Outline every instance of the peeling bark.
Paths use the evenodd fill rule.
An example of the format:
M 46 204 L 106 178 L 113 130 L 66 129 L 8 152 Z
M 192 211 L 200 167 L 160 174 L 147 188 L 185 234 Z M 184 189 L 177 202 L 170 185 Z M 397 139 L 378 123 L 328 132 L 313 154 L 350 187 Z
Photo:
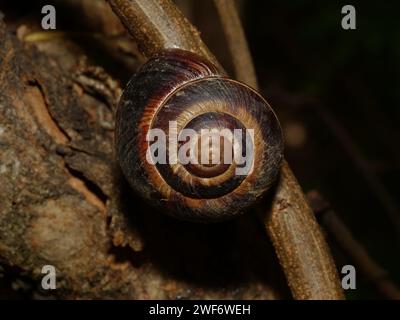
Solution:
M 76 43 L 65 41 L 37 44 L 24 43 L 0 21 L 0 263 L 6 271 L 13 267 L 17 274 L 33 279 L 35 292 L 40 283 L 42 265 L 53 264 L 57 270 L 57 283 L 56 298 L 75 298 L 173 299 L 178 298 L 204 299 L 208 298 L 273 299 L 289 296 L 288 289 L 270 243 L 254 216 L 248 215 L 234 221 L 206 226 L 176 221 L 153 211 L 133 195 L 120 173 L 113 156 L 113 110 L 109 99 L 101 97 L 102 93 L 88 89 L 77 75 L 84 59 L 90 58 L 90 54 L 84 55 Z M 117 84 L 108 94 L 121 92 Z M 114 84 L 120 80 L 109 77 Z

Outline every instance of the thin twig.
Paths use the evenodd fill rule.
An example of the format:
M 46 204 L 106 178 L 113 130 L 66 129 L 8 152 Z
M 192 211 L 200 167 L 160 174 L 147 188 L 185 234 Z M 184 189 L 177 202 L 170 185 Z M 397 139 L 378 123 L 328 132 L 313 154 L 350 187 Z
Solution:
M 362 244 L 354 238 L 351 232 L 347 227 L 318 192 L 312 191 L 314 192 L 309 192 L 307 196 L 311 205 L 321 224 L 327 232 L 350 258 L 366 277 L 377 289 L 382 295 L 389 299 L 400 299 L 400 288 L 392 282 L 388 275 L 388 272 L 372 259 Z
M 293 295 L 295 299 L 343 299 L 343 293 L 338 278 L 334 263 L 322 233 L 298 183 L 286 162 L 283 165 L 270 212 L 265 214 L 265 224 L 283 268 Z M 188 50 L 201 55 L 217 65 L 220 65 L 201 40 L 198 32 L 183 16 L 177 9 L 170 0 L 108 0 L 114 11 L 118 15 L 137 42 L 145 55 L 149 56 L 161 49 L 173 47 Z
M 295 299 L 342 299 L 343 295 L 334 262 L 324 237 L 311 209 L 308 204 L 302 191 L 286 160 L 282 167 L 281 174 L 269 213 L 264 208 L 259 211 L 284 271 L 293 295 Z
M 235 71 L 235 78 L 257 89 L 257 81 L 255 69 L 252 60 L 246 37 L 237 11 L 235 5 L 235 1 L 231 0 L 214 0 L 217 11 L 220 18 L 229 48 Z
M 324 288 L 326 281 L 319 279 L 314 279 L 324 274 L 320 272 L 309 272 L 313 267 L 318 268 L 327 268 L 327 274 L 335 274 L 336 270 L 329 270 L 330 266 L 327 265 L 315 263 L 315 259 L 319 260 L 318 254 L 322 255 L 326 255 L 325 259 L 329 262 L 330 256 L 325 254 L 329 250 L 322 241 L 317 241 L 321 236 L 308 206 L 297 199 L 292 199 L 293 194 L 298 193 L 300 199 L 302 196 L 302 192 L 297 183 L 291 185 L 287 183 L 295 180 L 294 175 L 285 161 L 282 171 L 282 177 L 278 185 L 279 194 L 277 193 L 272 206 L 271 215 L 265 216 L 265 209 L 260 209 L 261 217 L 263 222 L 266 226 L 268 234 L 273 242 L 278 256 L 284 267 L 285 273 L 291 286 L 293 294 L 296 298 L 303 299 L 307 297 L 307 290 L 317 292 L 322 295 L 327 288 Z M 251 84 L 253 87 L 258 88 L 255 70 L 244 32 L 234 2 L 230 0 L 214 0 L 216 6 L 228 41 L 230 53 L 233 59 L 236 75 L 241 80 Z M 290 204 L 291 199 L 304 205 L 302 209 L 298 210 L 298 214 L 292 215 L 290 221 L 284 211 L 294 211 Z M 295 251 L 302 247 L 303 243 L 312 243 L 321 250 L 310 252 L 309 254 Z M 315 225 L 315 228 L 310 227 L 310 232 L 306 233 L 301 230 L 303 224 Z M 303 263 L 309 265 L 310 270 L 295 267 Z M 284 234 L 286 244 L 285 248 L 280 244 L 281 238 Z M 295 254 L 288 255 L 287 248 L 292 247 Z M 313 288 L 308 288 L 306 284 L 315 282 Z M 318 287 L 318 282 L 322 283 L 322 287 Z M 336 282 L 332 276 L 331 283 Z M 288 192 L 284 196 L 284 191 Z M 298 232 L 294 231 L 299 228 Z

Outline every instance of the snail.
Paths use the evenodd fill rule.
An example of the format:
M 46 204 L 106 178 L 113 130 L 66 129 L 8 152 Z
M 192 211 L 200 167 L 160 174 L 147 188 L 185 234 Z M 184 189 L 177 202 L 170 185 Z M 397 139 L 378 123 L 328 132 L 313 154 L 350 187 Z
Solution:
M 124 175 L 133 189 L 137 193 L 150 203 L 170 215 L 185 220 L 204 222 L 211 222 L 231 218 L 243 213 L 260 200 L 272 186 L 278 175 L 283 157 L 283 140 L 279 122 L 271 107 L 255 90 L 240 82 L 228 78 L 207 60 L 193 53 L 178 49 L 166 49 L 150 58 L 130 80 L 122 95 L 116 112 L 115 141 L 117 159 Z

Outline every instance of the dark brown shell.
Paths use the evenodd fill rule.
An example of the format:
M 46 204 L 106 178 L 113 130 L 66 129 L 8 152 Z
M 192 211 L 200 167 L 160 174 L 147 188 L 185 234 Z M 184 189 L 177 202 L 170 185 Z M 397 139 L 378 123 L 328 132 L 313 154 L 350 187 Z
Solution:
M 116 118 L 116 153 L 123 172 L 133 189 L 150 203 L 162 209 L 166 213 L 182 219 L 196 221 L 218 221 L 242 213 L 264 195 L 276 179 L 281 164 L 283 149 L 282 135 L 278 120 L 268 103 L 255 91 L 246 85 L 219 75 L 217 68 L 201 58 L 189 52 L 178 50 L 168 50 L 157 55 L 151 59 L 133 76 L 124 92 L 118 107 Z M 146 159 L 146 152 L 150 144 L 146 139 L 148 131 L 152 128 L 158 128 L 168 132 L 169 121 L 177 121 L 178 129 L 190 128 L 198 132 L 202 129 L 254 129 L 253 147 L 255 151 L 253 169 L 251 173 L 239 176 L 235 174 L 236 163 L 211 166 L 184 164 L 150 164 Z

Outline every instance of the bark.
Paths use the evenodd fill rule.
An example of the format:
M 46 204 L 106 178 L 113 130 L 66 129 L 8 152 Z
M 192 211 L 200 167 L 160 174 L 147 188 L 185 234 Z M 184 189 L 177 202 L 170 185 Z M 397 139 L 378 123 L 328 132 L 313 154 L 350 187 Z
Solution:
M 0 22 L 0 262 L 7 277 L 15 277 L 14 282 L 25 282 L 36 297 L 46 293 L 39 291 L 42 265 L 54 265 L 57 270 L 57 289 L 50 294 L 60 298 L 193 299 L 219 298 L 256 299 L 274 299 L 290 296 L 272 248 L 261 227 L 251 214 L 234 221 L 208 226 L 179 222 L 155 212 L 132 195 L 114 160 L 113 149 L 113 106 L 120 92 L 119 80 L 125 81 L 126 74 L 112 77 L 96 64 L 104 54 L 115 68 L 109 69 L 118 74 L 134 72 L 132 68 L 137 62 L 133 48 L 112 43 L 121 57 L 108 52 L 109 43 L 95 40 L 97 50 L 87 50 L 87 38 L 80 42 L 65 39 L 36 43 L 21 41 L 29 30 L 20 27 L 17 32 L 7 29 L 4 23 Z M 129 52 L 129 60 L 123 53 Z
M 343 299 L 344 295 L 339 281 L 335 265 L 326 242 L 302 191 L 288 164 L 284 162 L 279 180 L 270 202 L 262 211 L 263 222 L 271 239 L 286 276 L 294 298 L 299 299 Z M 138 43 L 144 55 L 150 56 L 156 52 L 168 48 L 178 48 L 194 52 L 204 57 L 219 67 L 219 63 L 202 41 L 197 31 L 177 9 L 170 0 L 107 0 L 128 30 Z M 240 27 L 237 23 L 235 27 Z M 254 82 L 256 77 L 252 77 Z

